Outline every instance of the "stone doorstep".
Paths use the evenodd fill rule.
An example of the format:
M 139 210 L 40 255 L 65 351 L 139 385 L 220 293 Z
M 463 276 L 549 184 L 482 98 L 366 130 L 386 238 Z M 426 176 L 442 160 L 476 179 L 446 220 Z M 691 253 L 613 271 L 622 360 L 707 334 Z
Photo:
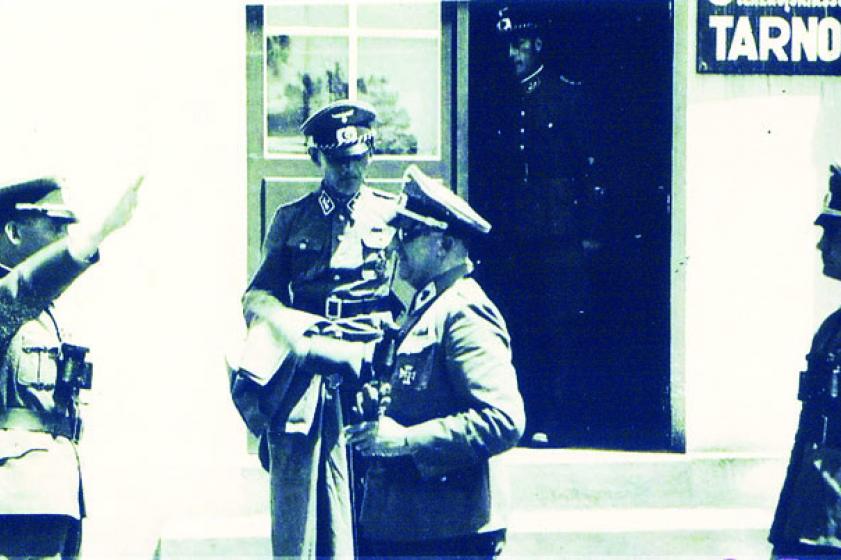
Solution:
M 625 508 L 580 510 L 576 509 L 547 509 L 528 511 L 513 511 L 508 516 L 509 531 L 516 534 L 529 533 L 611 533 L 693 531 L 717 531 L 766 529 L 770 526 L 772 510 L 750 508 L 705 508 Z
M 579 555 L 590 559 L 595 554 L 607 557 L 651 555 L 662 559 L 663 555 L 699 557 L 712 554 L 716 558 L 766 556 L 770 548 L 764 540 L 770 523 L 771 512 L 760 509 L 716 508 L 639 508 L 587 510 L 550 509 L 526 512 L 512 512 L 509 518 L 509 535 L 505 557 L 545 555 Z M 227 519 L 219 518 L 189 519 L 170 524 L 160 541 L 159 556 L 161 560 L 198 556 L 228 556 L 255 557 L 269 552 L 269 518 L 267 514 Z
M 501 469 L 506 472 L 512 489 L 510 504 L 515 509 L 552 509 L 558 503 L 568 509 L 619 508 L 755 507 L 764 508 L 774 505 L 785 472 L 786 460 L 779 456 L 755 454 L 709 453 L 672 454 L 660 453 L 634 453 L 588 450 L 546 450 L 516 449 L 496 459 Z
M 680 549 L 685 556 L 691 550 L 699 555 L 733 553 L 764 555 L 768 549 L 764 540 L 787 462 L 784 457 L 756 454 L 714 453 L 667 454 L 663 453 L 634 453 L 593 450 L 538 450 L 517 448 L 495 459 L 508 470 L 513 493 L 509 511 L 510 551 L 530 556 L 563 545 L 563 553 L 595 553 L 628 554 L 624 550 L 642 554 L 669 555 Z M 219 555 L 225 553 L 251 555 L 253 551 L 267 550 L 270 521 L 268 511 L 268 479 L 255 461 L 253 467 L 247 463 L 235 491 L 243 494 L 226 496 L 227 507 L 220 507 L 218 515 L 207 515 L 207 510 L 169 521 L 161 535 L 161 558 L 194 554 Z
M 515 534 L 538 533 L 569 533 L 586 534 L 688 531 L 764 530 L 770 526 L 772 511 L 764 509 L 735 508 L 627 508 L 579 510 L 557 508 L 528 511 L 513 511 L 508 516 L 508 531 Z M 267 513 L 236 517 L 196 517 L 170 522 L 165 529 L 162 540 L 197 540 L 209 538 L 221 539 L 267 537 L 270 529 L 270 517 Z
M 509 480 L 509 504 L 512 510 L 554 509 L 557 504 L 569 509 L 726 507 L 737 508 L 768 508 L 775 504 L 785 471 L 786 458 L 774 455 L 722 453 L 690 453 L 686 454 L 625 452 L 592 450 L 540 450 L 517 448 L 494 459 Z M 268 477 L 255 460 L 241 469 L 240 480 L 228 486 L 224 496 L 218 496 L 221 506 L 227 505 L 226 513 L 237 515 L 262 513 L 268 510 Z

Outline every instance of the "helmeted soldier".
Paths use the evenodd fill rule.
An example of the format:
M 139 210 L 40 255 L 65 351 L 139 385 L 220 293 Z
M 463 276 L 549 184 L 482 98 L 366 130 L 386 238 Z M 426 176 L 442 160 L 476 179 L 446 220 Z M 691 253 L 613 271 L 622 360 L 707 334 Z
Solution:
M 395 262 L 392 240 L 395 230 L 386 224 L 379 211 L 395 206 L 397 198 L 364 185 L 365 174 L 373 148 L 375 112 L 368 104 L 343 100 L 325 106 L 306 120 L 300 128 L 308 138 L 312 160 L 324 171 L 320 189 L 277 209 L 263 244 L 263 258 L 248 287 L 244 303 L 247 321 L 277 305 L 306 313 L 337 324 L 350 321 L 377 329 L 377 323 L 391 317 L 399 301 L 390 291 Z M 240 405 L 252 432 L 262 433 L 266 442 L 271 483 L 272 537 L 274 555 L 304 557 L 343 556 L 353 554 L 349 466 L 340 432 L 343 421 L 336 368 L 327 363 L 320 369 L 292 357 L 284 360 L 268 386 L 259 390 L 261 395 L 256 418 Z M 232 388 L 236 402 L 249 386 L 248 376 L 238 375 Z M 253 298 L 254 293 L 267 293 L 270 297 Z
M 81 542 L 81 520 L 84 514 L 80 469 L 76 446 L 81 433 L 78 396 L 81 389 L 90 388 L 92 369 L 86 358 L 87 349 L 65 341 L 51 308 L 53 302 L 75 279 L 98 259 L 98 246 L 111 233 L 128 222 L 135 205 L 139 179 L 101 219 L 77 224 L 75 214 L 64 205 L 59 182 L 51 177 L 0 185 L 0 353 L 0 534 L 0 556 L 31 557 L 77 556 Z
M 841 308 L 826 318 L 815 335 L 807 358 L 807 370 L 801 373 L 798 397 L 802 402 L 802 410 L 786 477 L 780 496 L 769 539 L 774 546 L 774 556 L 782 558 L 841 556 Z M 823 262 L 823 275 L 841 281 L 841 167 L 832 164 L 829 189 L 823 209 L 814 224 L 823 228 L 823 234 L 818 245 Z

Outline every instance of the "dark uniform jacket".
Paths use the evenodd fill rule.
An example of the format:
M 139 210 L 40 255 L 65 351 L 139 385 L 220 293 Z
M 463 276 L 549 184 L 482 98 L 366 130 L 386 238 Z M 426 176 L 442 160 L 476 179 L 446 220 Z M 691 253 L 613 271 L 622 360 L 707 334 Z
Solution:
M 505 527 L 501 515 L 503 507 L 495 490 L 500 488 L 489 458 L 515 446 L 524 429 L 525 417 L 510 353 L 509 339 L 504 322 L 497 309 L 474 280 L 466 276 L 467 266 L 460 266 L 439 278 L 418 293 L 398 345 L 392 382 L 392 400 L 386 414 L 409 428 L 408 439 L 414 450 L 411 456 L 378 459 L 367 475 L 361 522 L 361 534 L 371 540 L 412 541 L 468 535 Z
M 33 411 L 45 417 L 57 413 L 54 395 L 57 369 L 54 357 L 44 350 L 57 348 L 60 344 L 59 331 L 49 310 L 50 305 L 88 265 L 77 262 L 67 251 L 66 242 L 62 240 L 51 244 L 24 261 L 0 279 L 0 353 L 4 357 L 0 369 L 0 417 L 5 418 L 19 410 Z M 59 514 L 79 518 L 82 514 L 79 462 L 74 444 L 65 436 L 19 428 L 0 430 L 0 514 Z
M 794 545 L 803 544 L 836 548 L 841 555 L 841 397 L 841 309 L 827 318 L 814 336 L 810 352 L 807 356 L 808 369 L 801 374 L 799 397 L 803 404 L 794 446 L 769 539 L 775 545 Z
M 477 208 L 494 224 L 495 234 L 483 251 L 487 266 L 482 273 L 487 275 L 489 291 L 502 297 L 499 301 L 519 339 L 515 344 L 524 344 L 525 337 L 535 337 L 520 325 L 532 320 L 531 316 L 522 317 L 519 308 L 530 306 L 532 302 L 521 300 L 521 294 L 532 291 L 551 303 L 553 315 L 561 321 L 576 321 L 582 311 L 591 308 L 591 295 L 584 240 L 596 240 L 600 235 L 600 198 L 595 195 L 591 149 L 594 134 L 585 86 L 542 68 L 517 85 L 516 93 L 502 100 L 494 115 L 498 125 L 492 129 L 487 148 L 488 158 L 478 189 L 489 189 L 493 197 L 484 196 Z M 532 251 L 519 251 L 522 246 L 533 247 Z
M 379 204 L 379 196 L 385 196 L 383 204 L 393 203 L 388 197 L 363 186 L 358 195 L 344 200 L 322 188 L 276 210 L 263 247 L 263 259 L 248 288 L 269 291 L 284 305 L 330 318 L 351 316 L 387 310 L 393 303 L 390 287 L 395 265 L 393 246 L 394 229 L 376 218 L 376 212 L 353 212 L 358 204 Z M 277 405 L 271 429 L 278 431 L 309 433 L 320 389 L 321 377 L 304 375 L 295 377 Z
M 530 240 L 556 238 L 579 240 L 592 237 L 593 220 L 589 176 L 591 160 L 587 146 L 594 134 L 586 117 L 589 110 L 582 85 L 542 68 L 519 85 L 519 91 L 509 106 L 501 108 L 492 150 L 498 155 L 498 171 L 491 171 L 498 181 L 497 189 L 504 189 L 499 194 L 505 201 L 505 211 L 499 214 L 488 208 L 490 221 L 497 226 L 498 236 L 514 237 Z

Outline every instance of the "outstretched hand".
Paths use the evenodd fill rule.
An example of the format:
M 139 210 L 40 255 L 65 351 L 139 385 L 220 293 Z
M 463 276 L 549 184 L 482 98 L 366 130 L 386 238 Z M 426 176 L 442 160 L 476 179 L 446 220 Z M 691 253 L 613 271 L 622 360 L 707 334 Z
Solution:
M 137 206 L 139 189 L 144 180 L 144 176 L 140 176 L 124 191 L 105 215 L 102 220 L 98 229 L 100 239 L 104 239 L 116 230 L 125 226 L 131 219 Z
M 78 224 L 73 224 L 68 234 L 68 248 L 75 259 L 87 261 L 94 255 L 105 238 L 118 229 L 124 226 L 130 221 L 137 205 L 139 187 L 143 181 L 144 177 L 140 176 L 126 189 L 106 212 L 89 220 L 84 220 Z

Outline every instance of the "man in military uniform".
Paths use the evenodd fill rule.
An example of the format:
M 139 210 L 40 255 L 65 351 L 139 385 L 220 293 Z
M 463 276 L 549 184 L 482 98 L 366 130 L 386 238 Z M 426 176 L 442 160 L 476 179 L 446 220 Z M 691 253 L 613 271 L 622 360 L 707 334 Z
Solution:
M 815 335 L 807 359 L 807 370 L 801 373 L 798 397 L 803 403 L 797 432 L 785 481 L 780 496 L 769 539 L 774 546 L 774 556 L 780 558 L 795 558 L 841 556 L 841 407 L 841 308 L 829 316 L 822 324 Z M 833 165 L 830 170 L 829 192 L 822 211 L 815 223 L 824 229 L 818 246 L 823 260 L 823 274 L 834 279 L 841 280 L 841 167 Z
M 50 177 L 0 186 L 0 319 L 0 486 L 0 557 L 76 557 L 81 543 L 81 520 L 84 514 L 79 462 L 76 449 L 81 427 L 78 408 L 78 390 L 89 387 L 91 370 L 85 359 L 87 349 L 65 343 L 51 309 L 52 302 L 83 272 L 98 259 L 98 247 L 105 238 L 128 222 L 134 210 L 140 180 L 129 189 L 104 218 L 74 225 L 75 216 L 63 203 L 59 182 Z
M 506 532 L 489 458 L 515 446 L 523 431 L 526 419 L 511 356 L 508 331 L 499 312 L 474 279 L 467 245 L 490 230 L 490 225 L 455 193 L 411 167 L 404 188 L 407 199 L 405 208 L 398 211 L 400 275 L 417 290 L 405 323 L 398 334 L 392 372 L 387 380 L 391 393 L 378 420 L 362 422 L 347 427 L 348 441 L 365 454 L 378 458 L 367 472 L 360 524 L 360 554 L 364 557 L 419 556 L 491 558 L 500 553 Z
M 397 198 L 364 186 L 365 173 L 374 146 L 374 109 L 360 102 L 336 101 L 321 109 L 304 122 L 300 130 L 309 138 L 311 159 L 324 171 L 320 189 L 277 209 L 263 245 L 263 259 L 249 285 L 245 300 L 247 321 L 264 314 L 266 298 L 255 299 L 248 294 L 265 292 L 287 309 L 302 311 L 337 324 L 365 324 L 376 331 L 378 322 L 390 319 L 397 301 L 390 290 L 395 261 L 392 242 L 394 230 L 378 217 L 377 208 L 394 206 Z M 327 359 L 321 371 L 289 356 L 264 391 L 265 426 L 250 424 L 254 432 L 265 431 L 268 445 L 268 468 L 270 472 L 273 552 L 278 556 L 305 557 L 345 556 L 353 553 L 350 474 L 345 445 L 340 436 L 343 421 L 339 391 L 341 380 Z M 233 383 L 247 384 L 241 377 Z
M 486 143 L 490 154 L 480 187 L 489 193 L 476 196 L 486 202 L 480 208 L 495 223 L 497 234 L 490 242 L 483 271 L 508 320 L 514 341 L 514 358 L 519 372 L 529 420 L 525 441 L 537 444 L 564 444 L 572 436 L 570 424 L 581 415 L 573 407 L 580 399 L 576 393 L 587 370 L 585 344 L 592 299 L 587 257 L 599 248 L 597 213 L 602 192 L 592 179 L 595 159 L 587 148 L 593 127 L 585 117 L 591 112 L 581 84 L 558 74 L 544 64 L 545 40 L 544 19 L 526 5 L 514 5 L 500 9 L 496 32 L 507 49 L 508 61 L 516 79 L 514 95 L 508 95 L 492 116 L 497 125 Z M 544 311 L 536 317 L 536 309 Z

